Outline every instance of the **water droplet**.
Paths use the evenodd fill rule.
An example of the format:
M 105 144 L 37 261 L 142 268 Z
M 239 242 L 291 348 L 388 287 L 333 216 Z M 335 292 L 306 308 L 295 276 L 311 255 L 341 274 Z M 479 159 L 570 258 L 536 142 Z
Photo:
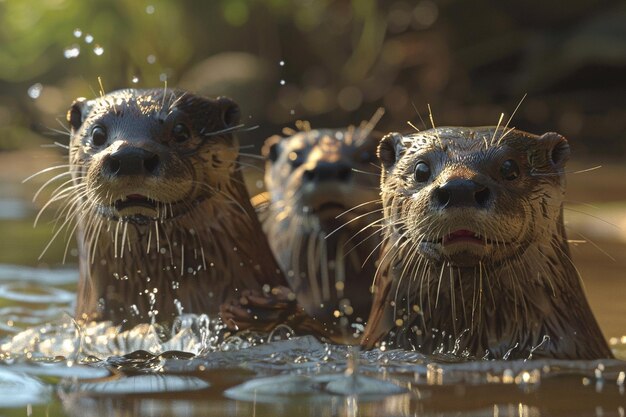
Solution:
M 279 60 L 279 65 L 282 66 L 286 65 L 285 64 L 285 61 L 281 60 L 280 62 Z
M 264 185 L 263 181 L 261 180 L 257 180 L 256 183 L 256 187 L 260 189 L 262 189 Z
M 100 56 L 104 53 L 104 49 L 102 47 L 97 44 L 96 44 L 93 49 L 94 53 L 98 56 Z
M 131 81 L 133 84 L 137 84 L 139 81 L 139 77 L 137 76 L 133 76 L 131 80 Z
M 80 38 L 82 35 L 82 30 L 80 28 L 76 28 L 75 30 L 74 28 L 73 34 L 76 38 Z
M 146 6 L 146 10 L 145 8 L 147 14 L 154 14 L 155 10 L 155 9 L 154 5 L 150 5 Z
M 285 85 L 286 83 L 286 81 L 284 80 L 280 80 L 280 85 Z
M 66 59 L 70 59 L 78 57 L 80 53 L 80 46 L 76 44 L 74 44 L 64 49 L 64 56 Z
M 167 81 L 168 77 L 166 73 L 161 73 L 159 77 L 160 81 L 163 82 Z
M 156 61 L 156 56 L 152 54 L 149 54 L 146 59 L 149 64 L 154 64 Z
M 93 42 L 94 38 L 91 34 L 86 34 L 84 39 L 87 44 L 89 44 Z
M 39 98 L 41 94 L 43 87 L 44 86 L 40 83 L 36 83 L 34 84 L 28 88 L 27 93 L 30 98 L 35 99 Z

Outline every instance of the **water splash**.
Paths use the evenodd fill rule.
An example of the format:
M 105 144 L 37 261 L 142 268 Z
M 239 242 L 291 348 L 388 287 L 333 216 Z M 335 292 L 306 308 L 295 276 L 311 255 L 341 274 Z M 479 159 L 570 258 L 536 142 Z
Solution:
M 77 58 L 80 54 L 80 47 L 78 44 L 74 44 L 64 49 L 64 56 L 66 59 L 70 59 Z
M 28 96 L 34 100 L 38 99 L 40 96 L 43 89 L 43 85 L 40 83 L 35 83 L 28 88 L 27 92 Z

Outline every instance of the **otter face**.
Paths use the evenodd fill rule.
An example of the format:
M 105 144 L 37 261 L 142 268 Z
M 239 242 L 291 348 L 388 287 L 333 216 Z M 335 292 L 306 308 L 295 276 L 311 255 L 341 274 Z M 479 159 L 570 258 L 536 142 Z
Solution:
M 85 204 L 89 203 L 97 214 L 109 219 L 120 219 L 137 223 L 173 218 L 185 213 L 200 202 L 220 192 L 222 185 L 228 182 L 232 171 L 236 168 L 238 145 L 235 138 L 229 133 L 240 118 L 237 104 L 226 98 L 211 100 L 178 91 L 166 90 L 121 90 L 93 100 L 77 99 L 66 116 L 71 127 L 70 160 L 75 190 Z
M 369 133 L 360 129 L 346 130 L 313 130 L 300 132 L 290 137 L 273 136 L 266 141 L 263 152 L 267 160 L 265 182 L 272 202 L 282 206 L 275 208 L 292 216 L 316 217 L 320 222 L 321 228 L 330 231 L 359 213 L 370 212 L 373 208 L 372 204 L 359 207 L 337 220 L 338 215 L 365 202 L 377 200 L 378 169 L 376 165 L 376 148 L 378 140 Z
M 390 232 L 429 260 L 461 267 L 472 267 L 482 263 L 498 263 L 515 256 L 521 256 L 531 242 L 547 241 L 551 239 L 537 239 L 537 235 L 558 233 L 557 226 L 553 219 L 560 218 L 565 184 L 563 170 L 569 154 L 569 147 L 565 138 L 553 132 L 537 136 L 520 131 L 491 128 L 453 128 L 443 127 L 405 136 L 395 133 L 384 136 L 377 151 L 383 166 L 381 185 L 384 210 Z

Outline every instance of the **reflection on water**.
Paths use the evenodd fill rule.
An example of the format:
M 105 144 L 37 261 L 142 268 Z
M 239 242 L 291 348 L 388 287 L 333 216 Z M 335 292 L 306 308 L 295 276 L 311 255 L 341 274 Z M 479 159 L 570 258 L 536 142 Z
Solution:
M 182 315 L 171 328 L 145 324 L 125 331 L 108 323 L 78 324 L 72 317 L 76 273 L 73 269 L 53 270 L 0 265 L 0 313 L 2 318 L 0 348 L 0 410 L 24 408 L 33 415 L 102 416 L 251 416 L 299 415 L 304 416 L 411 416 L 419 415 L 502 416 L 582 415 L 625 416 L 626 363 L 619 360 L 578 361 L 465 361 L 461 358 L 442 355 L 436 357 L 398 350 L 358 352 L 354 348 L 324 344 L 309 336 L 290 338 L 281 330 L 272 335 L 272 342 L 267 342 L 268 336 L 251 334 L 227 337 L 224 341 L 221 323 L 203 315 Z M 618 357 L 626 359 L 626 337 L 610 340 Z

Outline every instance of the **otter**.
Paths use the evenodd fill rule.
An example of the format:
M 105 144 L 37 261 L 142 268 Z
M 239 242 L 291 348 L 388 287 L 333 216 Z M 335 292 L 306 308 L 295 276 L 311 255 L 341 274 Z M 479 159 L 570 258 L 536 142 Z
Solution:
M 382 165 L 381 194 L 385 220 L 379 267 L 375 276 L 375 296 L 362 343 L 368 348 L 379 346 L 414 349 L 428 354 L 450 352 L 469 357 L 492 359 L 535 358 L 586 359 L 609 358 L 612 354 L 591 311 L 569 251 L 563 219 L 563 201 L 565 190 L 565 167 L 570 151 L 567 139 L 556 133 L 546 133 L 540 136 L 501 127 L 440 127 L 408 135 L 390 133 L 382 139 L 377 152 Z
M 145 90 L 126 89 L 113 92 L 92 100 L 76 99 L 67 114 L 70 130 L 69 166 L 72 180 L 54 199 L 66 199 L 60 214 L 67 217 L 64 224 L 75 224 L 78 245 L 80 274 L 75 315 L 82 320 L 109 321 L 127 326 L 145 322 L 168 322 L 182 313 L 217 315 L 222 305 L 248 289 L 259 291 L 287 284 L 272 254 L 244 185 L 238 158 L 238 140 L 233 133 L 241 127 L 238 123 L 240 111 L 236 103 L 225 97 L 214 99 L 200 97 L 184 91 L 163 89 Z
M 379 168 L 375 151 L 381 136 L 373 135 L 371 122 L 356 128 L 310 130 L 309 124 L 301 123 L 301 131 L 285 130 L 287 137 L 276 135 L 267 139 L 262 152 L 266 159 L 265 184 L 267 192 L 254 197 L 253 202 L 258 210 L 272 250 L 300 304 L 308 314 L 322 324 L 331 333 L 345 330 L 347 324 L 364 323 L 370 311 L 372 298 L 370 283 L 375 270 L 374 259 L 368 256 L 375 251 L 379 241 L 381 210 L 378 194 Z M 348 319 L 341 324 L 341 317 Z

